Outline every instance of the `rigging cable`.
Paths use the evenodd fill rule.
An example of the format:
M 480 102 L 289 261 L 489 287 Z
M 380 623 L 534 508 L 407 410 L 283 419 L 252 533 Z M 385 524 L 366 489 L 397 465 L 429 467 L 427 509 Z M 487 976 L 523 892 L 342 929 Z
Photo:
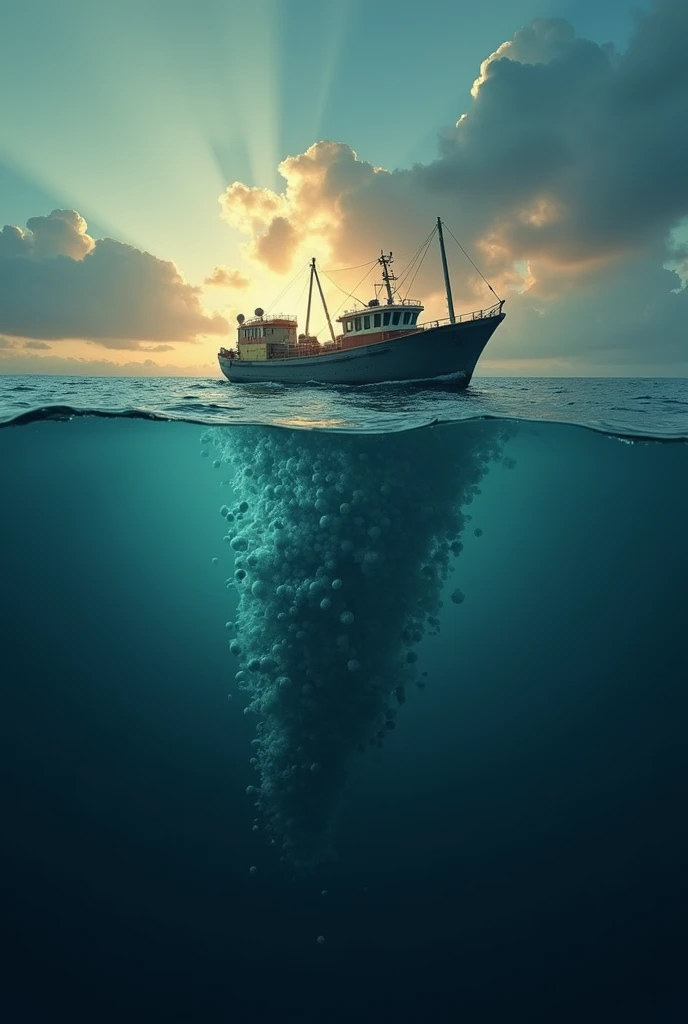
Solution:
M 345 294 L 345 297 L 332 315 L 331 320 L 338 313 L 348 298 L 353 298 L 363 306 L 367 306 L 354 293 L 363 283 L 372 271 L 374 266 L 377 265 L 377 261 L 374 262 L 364 276 L 355 287 L 354 291 L 347 293 L 339 286 L 323 271 L 322 272 L 332 284 Z
M 427 252 L 427 248 L 431 242 L 436 230 L 436 225 L 425 240 L 415 252 L 413 259 L 405 269 L 398 281 L 398 286 L 397 290 L 401 290 L 405 282 L 412 270 L 417 259 L 421 257 L 421 263 L 425 256 L 424 248 Z M 415 273 L 411 283 L 412 283 L 416 276 Z
M 461 244 L 448 227 L 444 221 L 442 221 L 444 226 L 461 250 L 464 255 L 498 300 L 501 304 L 502 301 L 493 288 L 465 250 Z
M 373 260 L 363 264 L 357 265 L 351 267 L 341 268 L 337 268 L 331 269 L 327 271 L 321 269 L 321 273 L 327 274 L 337 272 L 342 272 L 352 270 L 360 269 L 363 267 L 365 267 L 377 262 L 377 260 Z
M 267 307 L 268 310 L 272 310 L 276 305 L 284 296 L 288 290 L 292 287 L 303 271 L 309 267 L 309 263 L 301 267 L 294 277 L 283 289 L 279 294 Z
M 344 268 L 332 268 L 326 271 L 321 269 L 321 273 L 329 274 L 336 272 L 342 272 L 350 270 L 361 269 L 361 268 L 378 262 L 378 259 L 366 263 Z M 400 254 L 398 258 L 402 258 L 408 255 L 411 255 L 418 250 L 410 251 Z M 436 228 L 432 229 L 436 231 Z
M 298 299 L 295 305 L 295 308 L 298 309 L 302 300 L 309 282 L 308 277 L 304 281 L 303 287 L 300 294 Z
M 363 306 L 367 305 L 355 295 L 355 291 L 361 286 L 372 271 L 378 260 L 375 260 L 362 279 L 358 283 L 352 291 L 348 292 L 333 281 L 324 271 L 322 272 L 334 286 L 344 293 L 345 297 L 340 304 L 335 313 L 339 311 L 347 298 L 353 298 Z
M 436 229 L 434 229 L 426 242 L 424 251 L 417 266 L 404 297 L 406 299 L 412 287 L 416 277 L 426 257 Z

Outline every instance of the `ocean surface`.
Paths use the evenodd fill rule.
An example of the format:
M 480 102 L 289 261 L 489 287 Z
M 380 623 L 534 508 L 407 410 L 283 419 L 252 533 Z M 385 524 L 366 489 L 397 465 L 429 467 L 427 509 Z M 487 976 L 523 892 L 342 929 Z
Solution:
M 5 942 L 0 971 L 2 1021 L 177 1022 L 595 1022 L 670 1024 L 688 1021 L 687 945 L 688 659 L 688 381 L 476 378 L 470 389 L 388 385 L 357 389 L 233 386 L 217 380 L 0 377 L 0 641 L 0 914 Z

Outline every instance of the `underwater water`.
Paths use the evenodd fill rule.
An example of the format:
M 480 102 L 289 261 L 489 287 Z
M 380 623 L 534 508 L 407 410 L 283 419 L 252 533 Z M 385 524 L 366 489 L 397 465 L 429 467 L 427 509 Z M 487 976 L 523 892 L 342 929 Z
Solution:
M 624 437 L 544 419 L 490 418 L 426 426 L 307 430 L 267 423 L 167 422 L 62 414 L 56 418 L 37 413 L 0 431 L 2 549 L 1 896 L 5 941 L 0 996 L 11 1020 L 256 1021 L 510 1020 L 671 1022 L 686 1020 L 687 719 L 688 444 L 657 415 L 645 438 L 630 421 Z M 300 391 L 305 418 L 335 419 L 327 401 Z

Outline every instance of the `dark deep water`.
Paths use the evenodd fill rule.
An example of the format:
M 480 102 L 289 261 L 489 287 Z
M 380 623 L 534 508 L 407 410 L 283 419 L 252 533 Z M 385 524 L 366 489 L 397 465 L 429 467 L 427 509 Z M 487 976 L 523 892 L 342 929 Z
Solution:
M 684 442 L 628 442 L 580 428 L 550 423 L 512 425 L 470 505 L 455 570 L 442 589 L 441 630 L 418 643 L 418 669 L 429 672 L 425 691 L 411 685 L 383 747 L 355 757 L 332 837 L 340 859 L 296 872 L 252 825 L 255 813 L 245 788 L 257 780 L 249 762 L 257 718 L 241 713 L 247 698 L 236 686 L 225 621 L 236 619 L 237 590 L 225 588 L 230 556 L 219 508 L 244 496 L 230 469 L 199 457 L 201 426 L 83 418 L 69 422 L 39 422 L 0 431 L 2 570 L 1 879 L 5 941 L 0 988 L 4 1019 L 15 1021 L 426 1021 L 620 1021 L 650 1024 L 688 1020 L 686 973 L 688 725 L 686 626 L 688 447 Z M 349 462 L 365 454 L 410 493 L 407 471 L 431 489 L 446 488 L 446 467 L 467 457 L 495 425 L 454 423 L 392 437 L 299 432 L 326 468 L 344 451 Z M 411 578 L 410 547 L 416 531 L 390 556 L 398 531 L 390 526 L 387 571 L 361 580 L 358 598 L 381 606 L 380 622 Z M 223 437 L 265 438 L 267 444 L 301 443 L 292 431 L 237 426 L 220 428 Z M 382 650 L 379 630 L 363 627 L 355 656 L 365 666 Z M 458 606 L 448 598 L 456 586 L 466 595 Z M 326 643 L 315 633 L 294 645 Z

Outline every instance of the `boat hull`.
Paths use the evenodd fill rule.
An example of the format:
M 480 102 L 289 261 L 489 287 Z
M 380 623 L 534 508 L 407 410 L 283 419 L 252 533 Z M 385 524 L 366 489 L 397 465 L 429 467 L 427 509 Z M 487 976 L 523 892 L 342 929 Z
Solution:
M 257 361 L 237 360 L 219 355 L 220 370 L 233 383 L 248 383 L 267 382 L 304 384 L 319 383 L 360 385 L 386 382 L 454 378 L 460 386 L 468 386 L 477 362 L 491 336 L 504 318 L 504 313 L 495 315 L 426 329 L 372 344 L 315 356 Z

